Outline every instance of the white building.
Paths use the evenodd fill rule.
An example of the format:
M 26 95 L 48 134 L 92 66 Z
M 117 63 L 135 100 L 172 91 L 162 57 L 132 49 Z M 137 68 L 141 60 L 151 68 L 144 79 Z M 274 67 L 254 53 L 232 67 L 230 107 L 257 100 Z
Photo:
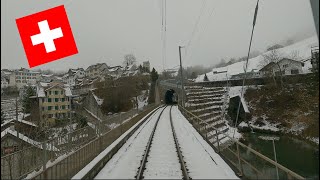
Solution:
M 1 76 L 1 89 L 4 88 L 8 87 L 9 83 L 7 79 L 5 77 Z
M 280 75 L 280 73 L 284 75 L 302 74 L 303 73 L 302 68 L 304 65 L 304 63 L 302 62 L 286 58 L 284 58 L 277 63 L 272 62 L 268 64 L 261 69 L 259 70 L 264 74 L 273 73 L 276 75 Z
M 29 84 L 31 85 L 36 84 L 36 82 L 40 80 L 41 76 L 41 73 L 39 72 L 34 72 L 24 68 L 21 68 L 21 69 L 13 71 L 9 76 L 9 86 L 17 86 L 17 88 L 20 88 L 25 85 Z
M 89 66 L 85 71 L 85 76 L 90 77 L 96 77 L 100 75 L 101 75 L 101 73 L 106 71 L 107 69 L 108 71 L 108 67 L 106 63 L 97 63 L 97 64 Z
M 76 80 L 84 77 L 85 76 L 85 72 L 83 68 L 80 68 L 76 69 L 69 69 L 69 70 L 63 77 L 63 82 L 70 85 L 70 86 L 74 86 L 76 84 Z

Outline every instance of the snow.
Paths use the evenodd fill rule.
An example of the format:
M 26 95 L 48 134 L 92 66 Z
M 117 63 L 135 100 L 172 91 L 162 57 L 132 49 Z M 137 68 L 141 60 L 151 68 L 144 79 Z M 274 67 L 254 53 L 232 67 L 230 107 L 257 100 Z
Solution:
M 314 46 L 318 46 L 318 40 L 317 36 L 313 36 L 309 38 L 286 47 L 278 49 L 280 53 L 284 55 L 284 57 L 289 57 L 291 52 L 296 51 L 301 59 L 307 59 L 311 57 L 311 47 Z M 218 81 L 223 80 L 230 79 L 232 75 L 241 74 L 239 73 L 244 73 L 244 69 L 246 61 L 242 61 L 226 66 L 227 67 L 215 68 L 211 71 L 213 72 L 206 73 L 207 77 L 208 77 L 209 81 Z M 259 70 L 263 67 L 261 65 L 263 61 L 263 55 L 270 53 L 270 51 L 265 53 L 254 58 L 249 59 L 247 72 L 251 72 L 253 70 Z M 305 63 L 304 67 L 303 68 L 303 73 L 310 73 L 309 68 L 312 68 L 311 63 Z M 196 82 L 203 82 L 204 77 L 204 73 L 200 75 L 196 78 Z M 220 73 L 216 74 L 212 73 L 215 71 L 220 72 L 227 71 L 227 73 Z
M 38 142 L 32 139 L 31 139 L 23 134 L 19 133 L 19 139 L 20 139 L 26 142 L 27 143 L 37 147 L 41 149 L 43 149 L 42 144 L 41 142 Z M 10 134 L 16 137 L 18 136 L 18 132 L 11 127 L 6 128 L 4 131 L 1 132 L 1 140 L 6 134 Z M 51 151 L 51 150 L 55 151 L 59 151 L 58 149 L 50 144 L 46 144 L 46 149 Z
M 63 88 L 65 91 L 65 95 L 68 96 L 72 96 L 72 93 L 70 87 L 67 87 Z
M 190 174 L 191 178 L 196 179 L 210 178 L 211 179 L 239 179 L 228 165 L 224 161 L 201 136 L 183 116 L 176 107 L 173 107 L 172 112 L 174 126 L 178 137 L 177 137 Z M 94 179 L 134 179 L 139 167 L 151 132 L 162 109 L 161 108 L 144 123 L 138 129 L 108 162 L 105 166 Z M 169 107 L 163 113 L 160 119 L 154 136 L 144 174 L 145 179 L 165 178 L 176 179 L 182 179 L 182 174 L 173 138 L 169 117 Z M 114 147 L 117 142 L 115 142 L 107 148 L 89 164 L 71 179 L 80 179 L 100 160 Z
M 100 121 L 102 121 L 102 120 L 90 111 L 84 107 L 83 107 L 87 112 L 95 118 Z
M 135 137 L 138 135 L 143 138 L 149 138 L 146 136 L 142 136 L 141 134 L 142 132 L 142 135 L 146 128 L 147 129 L 151 129 L 147 127 L 145 128 L 143 127 L 147 124 L 153 124 L 151 123 L 147 123 L 151 120 L 147 120 L 144 124 L 140 126 L 137 130 L 127 141 L 109 161 L 105 166 L 98 174 L 95 179 L 107 179 L 105 178 L 116 179 L 113 177 L 117 177 L 119 178 L 123 176 L 125 176 L 126 177 L 121 179 L 129 179 L 127 175 L 125 175 L 131 173 L 125 168 L 132 168 L 134 165 L 139 167 L 141 158 L 137 158 L 130 161 L 134 162 L 130 164 L 133 166 L 130 166 L 127 162 L 123 163 L 124 167 L 118 166 L 119 162 L 120 164 L 122 159 L 118 159 L 124 155 L 130 155 L 130 151 L 132 153 L 138 153 L 139 151 L 138 147 L 135 147 L 138 149 L 131 147 L 132 141 L 140 140 L 139 139 Z M 104 150 L 95 158 L 81 170 L 74 176 L 73 175 L 72 179 L 81 179 L 101 160 L 129 133 L 137 126 L 142 122 L 144 118 L 143 118 L 128 130 L 124 133 L 116 140 Z M 134 175 L 129 178 L 133 179 L 137 169 L 134 170 L 136 171 L 131 170 Z M 109 174 L 109 169 L 107 168 L 112 168 L 111 174 Z M 154 116 L 153 114 L 150 118 L 152 120 Z M 134 159 L 134 156 L 127 156 L 129 157 L 133 157 Z M 144 148 L 141 152 L 143 153 Z M 149 115 L 151 112 L 149 114 L 145 116 L 145 117 Z M 118 172 L 117 170 L 118 167 Z
M 46 164 L 46 168 L 50 167 L 56 164 L 60 161 L 67 157 L 73 153 L 73 151 L 69 152 L 58 157 L 52 161 L 53 160 L 49 160 Z M 39 173 L 43 171 L 43 166 L 37 171 L 35 170 L 28 174 L 24 179 L 34 179 L 35 176 L 39 174 Z
M 37 97 L 46 97 L 45 94 L 44 88 L 42 87 L 37 86 Z
M 192 179 L 239 179 L 234 172 L 216 152 L 212 148 L 202 137 L 183 116 L 176 106 L 172 108 L 172 112 L 173 124 L 175 128 L 179 144 L 181 148 L 182 153 L 184 157 L 184 160 L 189 171 L 189 174 Z
M 307 139 L 319 145 L 319 137 L 307 137 Z
M 276 124 L 270 123 L 271 122 L 265 120 L 265 117 L 264 115 L 263 117 L 264 119 L 261 121 L 266 125 L 260 126 L 254 124 L 256 120 L 256 117 L 253 117 L 251 121 L 249 121 L 250 127 L 255 128 L 253 129 L 267 130 L 275 132 L 279 132 L 280 130 L 280 129 L 276 127 L 276 126 L 280 124 L 281 123 L 274 123 Z M 237 126 L 242 127 L 248 127 L 248 124 L 246 122 L 242 122 Z
M 272 140 L 276 140 L 276 141 L 280 140 L 280 137 L 272 136 L 258 136 L 258 138 L 264 140 L 268 141 Z
M 176 149 L 171 126 L 170 122 L 169 113 L 170 108 L 168 106 L 164 111 L 160 118 L 159 122 L 156 129 L 152 143 L 147 161 L 144 173 L 144 179 L 153 179 L 157 178 L 164 179 L 170 178 L 171 179 L 182 179 L 182 174 L 181 167 Z
M 103 103 L 103 99 L 99 98 L 95 95 L 93 91 L 92 90 L 92 95 L 93 95 L 98 105 L 101 106 Z

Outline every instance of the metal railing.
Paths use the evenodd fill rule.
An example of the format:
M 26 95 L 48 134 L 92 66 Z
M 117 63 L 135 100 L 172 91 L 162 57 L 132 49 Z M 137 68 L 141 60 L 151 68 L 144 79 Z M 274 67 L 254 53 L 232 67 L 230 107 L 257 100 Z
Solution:
M 128 113 L 124 116 L 131 119 L 110 130 L 106 125 L 109 120 L 103 121 L 93 127 L 88 126 L 59 136 L 23 149 L 19 151 L 1 157 L 1 179 L 17 179 L 39 177 L 46 177 L 55 179 L 58 178 L 70 178 L 81 169 L 78 168 L 82 167 L 91 160 L 106 147 L 132 126 L 148 112 L 157 107 L 153 104 L 146 106 L 138 112 L 137 111 Z M 118 116 L 112 118 L 123 119 Z M 50 172 L 44 174 L 43 172 Z M 125 114 L 121 114 L 122 117 Z
M 219 129 L 213 127 L 214 131 L 213 137 L 217 140 L 212 144 L 207 137 L 210 132 L 207 132 L 207 128 L 206 128 L 209 124 L 204 121 L 203 120 L 179 105 L 179 108 L 181 112 L 186 118 L 202 136 L 214 149 L 239 176 L 248 179 L 277 179 L 277 168 L 279 171 L 279 178 L 282 179 L 305 179 L 305 178 L 292 171 L 248 146 L 240 142 L 236 139 L 228 135 L 227 133 L 219 132 Z M 219 139 L 219 134 L 223 134 L 226 138 L 222 139 L 224 140 Z

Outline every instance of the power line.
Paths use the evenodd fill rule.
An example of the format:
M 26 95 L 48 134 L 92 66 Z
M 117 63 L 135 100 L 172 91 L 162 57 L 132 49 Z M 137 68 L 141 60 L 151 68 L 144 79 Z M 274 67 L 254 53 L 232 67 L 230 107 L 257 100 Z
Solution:
M 201 16 L 202 16 L 203 12 L 206 2 L 205 0 L 202 0 L 202 5 L 200 11 L 200 13 L 197 19 L 191 35 L 191 37 L 187 44 L 187 48 L 188 48 L 194 36 L 196 30 L 199 24 Z
M 201 27 L 203 27 L 199 34 L 197 39 L 194 41 L 192 42 L 198 41 L 203 33 L 205 32 L 208 26 L 209 22 L 209 21 L 211 18 L 213 14 L 215 7 L 212 7 L 212 8 L 208 17 L 206 21 L 205 22 L 204 26 Z M 191 44 L 191 42 L 187 47 L 185 54 L 185 58 L 186 60 L 190 57 L 190 53 L 189 52 L 191 51 L 188 51 Z

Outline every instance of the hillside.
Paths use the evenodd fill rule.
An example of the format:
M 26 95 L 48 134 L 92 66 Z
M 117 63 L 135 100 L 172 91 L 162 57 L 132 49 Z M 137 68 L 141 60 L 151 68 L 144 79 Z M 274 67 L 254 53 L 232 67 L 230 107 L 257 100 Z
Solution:
M 279 53 L 284 55 L 284 57 L 290 57 L 290 54 L 295 51 L 299 57 L 303 60 L 309 58 L 311 55 L 310 48 L 313 46 L 318 46 L 319 42 L 317 36 L 313 36 L 311 37 L 291 45 L 278 49 Z M 211 69 L 213 70 L 212 71 L 206 74 L 209 80 L 210 81 L 214 81 L 225 80 L 233 75 L 239 74 L 244 72 L 245 61 L 241 61 L 224 67 Z M 263 55 L 270 53 L 270 51 L 268 51 L 254 58 L 249 59 L 248 68 L 248 72 L 252 71 L 253 70 L 259 70 L 263 67 L 261 66 L 263 59 Z M 303 68 L 303 72 L 308 73 L 310 72 L 309 68 L 311 68 L 311 64 L 308 60 Z M 204 74 L 202 74 L 197 77 L 195 81 L 198 82 L 202 82 L 204 78 Z M 213 74 L 213 72 L 224 72 L 222 71 L 227 71 L 227 73 L 223 73 Z

